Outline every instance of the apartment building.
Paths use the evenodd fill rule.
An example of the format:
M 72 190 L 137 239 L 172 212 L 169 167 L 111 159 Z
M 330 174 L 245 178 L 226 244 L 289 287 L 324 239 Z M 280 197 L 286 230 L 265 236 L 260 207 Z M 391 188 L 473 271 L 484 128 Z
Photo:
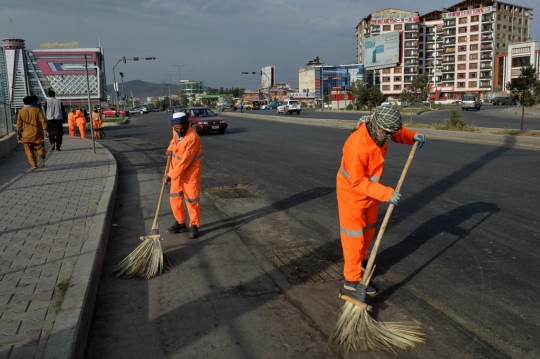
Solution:
M 510 44 L 524 41 L 529 38 L 533 9 L 512 4 L 495 1 L 481 0 L 466 0 L 441 10 L 435 10 L 420 16 L 414 13 L 396 9 L 387 9 L 370 14 L 357 25 L 355 34 L 357 39 L 357 61 L 363 64 L 366 60 L 366 40 L 371 37 L 394 31 L 400 32 L 400 61 L 390 66 L 371 70 L 367 66 L 367 78 L 371 76 L 386 96 L 398 96 L 417 75 L 427 74 L 432 85 L 431 98 L 438 100 L 457 99 L 465 92 L 477 94 L 482 97 L 486 92 L 501 90 L 501 84 L 496 81 L 499 55 L 507 53 Z

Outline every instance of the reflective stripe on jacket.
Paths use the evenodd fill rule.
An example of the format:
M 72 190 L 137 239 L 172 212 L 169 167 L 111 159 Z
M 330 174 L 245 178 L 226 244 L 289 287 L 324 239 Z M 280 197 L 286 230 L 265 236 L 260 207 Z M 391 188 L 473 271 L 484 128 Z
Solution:
M 341 165 L 336 177 L 336 186 L 337 198 L 341 205 L 351 208 L 367 208 L 376 201 L 382 201 L 387 202 L 393 192 L 393 188 L 385 186 L 379 183 L 383 173 L 384 167 L 384 159 L 388 146 L 386 142 L 381 148 L 376 144 L 369 134 L 365 123 L 362 123 L 358 129 L 350 135 L 344 145 Z M 391 137 L 393 142 L 405 144 L 414 144 L 413 138 L 417 133 L 403 127 Z
M 178 142 L 178 134 L 172 129 L 173 137 L 167 150 L 172 152 L 170 168 L 168 174 L 171 179 L 176 180 L 179 178 L 182 183 L 200 183 L 201 179 L 202 146 L 201 145 L 200 138 L 195 131 L 190 128 L 188 128 L 186 135 Z

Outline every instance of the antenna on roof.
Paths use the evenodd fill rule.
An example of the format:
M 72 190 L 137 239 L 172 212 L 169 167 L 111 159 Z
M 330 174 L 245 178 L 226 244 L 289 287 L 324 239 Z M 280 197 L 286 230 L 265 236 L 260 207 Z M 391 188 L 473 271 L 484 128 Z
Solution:
M 13 29 L 12 19 L 10 19 L 11 29 L 11 37 L 14 38 Z

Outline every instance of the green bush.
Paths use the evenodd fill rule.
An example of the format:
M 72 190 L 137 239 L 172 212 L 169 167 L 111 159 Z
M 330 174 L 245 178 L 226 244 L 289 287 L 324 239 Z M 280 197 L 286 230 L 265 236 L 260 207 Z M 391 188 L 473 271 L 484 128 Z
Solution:
M 462 130 L 465 125 L 465 124 L 462 117 L 462 113 L 459 111 L 455 110 L 451 110 L 450 113 L 450 118 L 446 120 L 446 124 L 448 127 L 448 129 L 453 129 Z
M 350 103 L 346 106 L 346 110 L 348 111 L 352 111 L 353 110 L 353 106 L 352 103 Z

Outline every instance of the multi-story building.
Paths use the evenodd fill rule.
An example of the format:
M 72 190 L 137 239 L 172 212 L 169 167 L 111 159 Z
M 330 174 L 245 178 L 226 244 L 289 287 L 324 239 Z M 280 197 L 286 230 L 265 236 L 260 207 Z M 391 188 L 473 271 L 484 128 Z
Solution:
M 367 67 L 368 75 L 375 78 L 374 83 L 380 86 L 381 91 L 388 96 L 396 96 L 409 85 L 414 76 L 421 74 L 427 74 L 432 85 L 432 99 L 451 99 L 458 98 L 465 92 L 475 93 L 482 97 L 484 93 L 500 89 L 501 85 L 496 82 L 497 56 L 508 52 L 509 45 L 529 38 L 532 9 L 525 7 L 497 1 L 483 0 L 465 0 L 440 11 L 436 10 L 418 17 L 413 13 L 395 9 L 388 9 L 373 13 L 364 18 L 356 27 L 357 47 L 357 58 L 359 63 L 366 63 L 366 52 L 370 37 L 394 31 L 399 31 L 401 52 L 398 62 L 380 67 Z
M 539 41 L 525 41 L 508 45 L 508 53 L 499 55 L 497 63 L 498 66 L 495 73 L 495 87 L 507 92 L 507 84 L 520 76 L 522 67 L 532 65 L 538 75 L 540 68 L 540 46 Z
M 193 102 L 198 94 L 204 94 L 204 84 L 202 81 L 188 80 L 181 80 L 179 83 L 181 96 L 187 98 L 190 103 Z
M 7 82 L 4 88 L 9 105 L 14 109 L 22 108 L 23 104 L 22 98 L 31 94 L 35 94 L 41 99 L 47 98 L 48 89 L 54 90 L 58 99 L 67 100 L 84 105 L 88 103 L 89 93 L 91 102 L 99 103 L 106 100 L 106 85 L 104 60 L 102 48 L 67 48 L 26 50 L 24 39 L 2 39 L 2 50 L 1 54 L 3 66 L 0 66 L 0 78 L 7 77 Z M 88 95 L 88 83 L 91 88 Z

